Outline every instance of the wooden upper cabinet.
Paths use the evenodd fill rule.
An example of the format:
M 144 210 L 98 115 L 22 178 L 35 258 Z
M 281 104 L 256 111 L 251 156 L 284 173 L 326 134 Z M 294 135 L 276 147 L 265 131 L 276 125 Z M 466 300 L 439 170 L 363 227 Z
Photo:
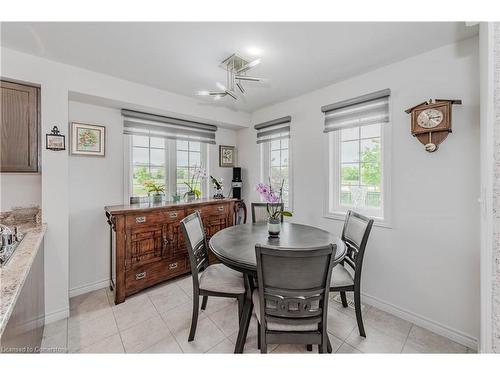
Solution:
M 32 86 L 16 83 L 4 81 L 0 81 L 1 99 L 1 109 L 0 126 L 1 130 L 0 159 L 0 172 L 39 172 L 40 134 L 39 103 L 40 89 Z

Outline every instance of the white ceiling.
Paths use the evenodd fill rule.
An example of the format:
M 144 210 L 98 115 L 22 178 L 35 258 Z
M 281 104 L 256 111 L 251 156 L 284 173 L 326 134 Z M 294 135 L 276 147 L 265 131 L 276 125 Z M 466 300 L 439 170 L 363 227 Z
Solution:
M 194 96 L 195 91 L 216 89 L 215 81 L 225 82 L 225 72 L 218 67 L 221 60 L 235 51 L 248 58 L 261 57 L 261 64 L 251 70 L 251 74 L 267 78 L 266 83 L 246 83 L 247 92 L 244 98 L 235 102 L 229 96 L 216 103 L 235 109 L 250 111 L 323 87 L 346 78 L 477 34 L 477 27 L 466 27 L 464 22 L 448 23 L 277 23 L 70 23 L 2 23 L 1 46 L 118 77 L 206 101 L 212 99 Z M 252 48 L 261 51 L 255 57 L 250 54 Z

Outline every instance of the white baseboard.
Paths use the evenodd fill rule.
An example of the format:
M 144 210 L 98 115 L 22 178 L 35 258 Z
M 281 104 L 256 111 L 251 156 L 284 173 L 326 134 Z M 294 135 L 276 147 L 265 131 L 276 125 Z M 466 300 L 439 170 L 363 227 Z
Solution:
M 69 308 L 65 308 L 54 312 L 46 313 L 45 318 L 45 325 L 64 319 L 69 317 Z
M 430 331 L 450 339 L 469 348 L 478 351 L 478 339 L 467 334 L 422 316 L 406 310 L 387 302 L 375 297 L 362 293 L 364 302 L 386 312 L 413 323 Z
M 69 296 L 70 298 L 83 294 L 90 292 L 108 287 L 109 287 L 110 281 L 109 279 L 105 279 L 96 282 L 77 287 L 73 288 L 69 290 Z

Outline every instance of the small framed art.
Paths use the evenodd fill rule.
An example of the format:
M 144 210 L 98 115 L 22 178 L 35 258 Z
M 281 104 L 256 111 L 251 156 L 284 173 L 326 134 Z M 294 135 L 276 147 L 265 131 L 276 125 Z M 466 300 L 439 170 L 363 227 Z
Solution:
M 222 167 L 234 167 L 235 163 L 235 148 L 234 146 L 230 146 L 220 145 L 219 148 L 219 166 Z
M 60 133 L 57 126 L 54 126 L 50 133 L 46 134 L 46 149 L 56 151 L 60 151 L 65 150 L 65 136 L 61 134 Z
M 73 122 L 71 128 L 71 155 L 78 155 L 105 156 L 105 127 L 98 125 L 88 124 Z

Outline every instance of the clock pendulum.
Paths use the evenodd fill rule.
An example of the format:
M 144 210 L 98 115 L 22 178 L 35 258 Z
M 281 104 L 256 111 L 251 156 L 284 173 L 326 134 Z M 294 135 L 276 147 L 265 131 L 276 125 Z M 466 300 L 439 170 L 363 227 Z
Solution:
M 424 146 L 425 150 L 429 152 L 433 152 L 437 150 L 438 146 L 436 144 L 432 143 L 432 132 L 429 132 L 429 142 Z

